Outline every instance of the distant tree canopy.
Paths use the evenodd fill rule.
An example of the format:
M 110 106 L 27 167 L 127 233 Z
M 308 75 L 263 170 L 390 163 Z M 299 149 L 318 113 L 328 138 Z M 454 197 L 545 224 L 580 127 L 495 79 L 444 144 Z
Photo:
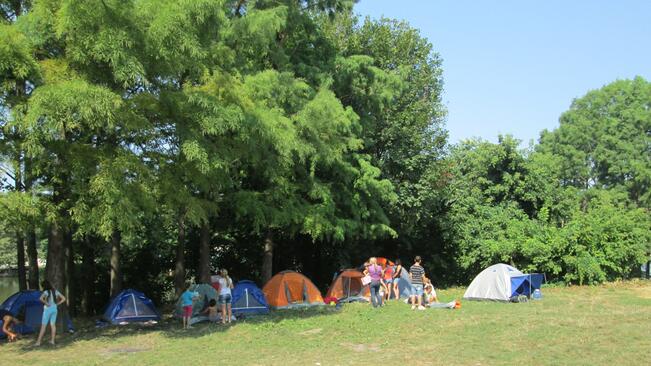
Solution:
M 0 2 L 0 121 L 3 191 L 0 197 L 1 236 L 12 240 L 22 288 L 39 286 L 37 258 L 47 259 L 46 278 L 69 295 L 71 310 L 92 313 L 125 285 L 148 291 L 158 302 L 179 292 L 186 280 L 206 281 L 215 267 L 228 268 L 235 277 L 264 280 L 281 269 L 300 269 L 324 288 L 337 268 L 356 266 L 370 255 L 397 256 L 408 262 L 415 254 L 423 255 L 427 269 L 439 284 L 466 283 L 482 267 L 500 260 L 547 274 L 550 279 L 586 283 L 628 277 L 648 257 L 651 165 L 650 86 L 646 80 L 618 81 L 575 101 L 556 131 L 544 131 L 538 146 L 522 151 L 517 141 L 505 135 L 498 144 L 471 140 L 449 147 L 444 124 L 442 62 L 432 45 L 407 23 L 389 19 L 361 20 L 352 13 L 352 0 L 39 0 Z
M 520 150 L 518 141 L 506 135 L 496 144 L 480 141 L 467 141 L 454 147 L 450 156 L 453 175 L 447 224 L 449 228 L 448 237 L 458 251 L 458 263 L 471 272 L 495 262 L 508 262 L 524 270 L 545 272 L 549 279 L 578 283 L 591 283 L 629 277 L 637 272 L 640 264 L 649 260 L 651 249 L 651 217 L 648 197 L 651 191 L 651 84 L 641 78 L 617 81 L 574 101 L 569 111 L 561 116 L 559 129 L 542 132 L 540 143 L 532 149 Z

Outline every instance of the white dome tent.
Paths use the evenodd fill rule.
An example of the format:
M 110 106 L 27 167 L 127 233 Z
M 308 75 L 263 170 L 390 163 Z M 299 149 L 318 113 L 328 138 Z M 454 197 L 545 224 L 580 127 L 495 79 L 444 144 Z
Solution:
M 478 274 L 467 289 L 463 297 L 464 299 L 473 300 L 511 301 L 521 295 L 530 297 L 533 291 L 540 288 L 543 278 L 542 274 L 524 274 L 516 268 L 509 265 L 500 263 L 488 267 Z

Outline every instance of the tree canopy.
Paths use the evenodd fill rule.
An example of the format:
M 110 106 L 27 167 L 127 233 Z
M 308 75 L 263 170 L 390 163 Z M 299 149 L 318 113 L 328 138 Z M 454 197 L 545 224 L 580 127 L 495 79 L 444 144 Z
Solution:
M 474 139 L 450 146 L 445 129 L 442 59 L 433 45 L 406 22 L 389 19 L 361 19 L 353 13 L 351 0 L 49 0 L 17 1 L 0 1 L 0 152 L 3 173 L 0 213 L 3 247 L 14 246 L 20 272 L 30 271 L 29 287 L 38 286 L 38 258 L 47 258 L 46 278 L 68 294 L 70 308 L 90 313 L 125 284 L 147 290 L 158 302 L 178 293 L 187 279 L 205 280 L 214 268 L 228 267 L 235 276 L 262 280 L 284 268 L 300 269 L 323 285 L 339 267 L 355 267 L 371 254 L 408 259 L 419 253 L 438 284 L 466 283 L 482 266 L 507 261 L 525 270 L 543 272 L 553 281 L 588 283 L 630 277 L 651 252 L 651 149 L 651 84 L 642 78 L 615 82 L 574 101 L 555 131 L 542 131 L 539 144 L 525 149 L 511 136 L 501 136 L 497 144 Z

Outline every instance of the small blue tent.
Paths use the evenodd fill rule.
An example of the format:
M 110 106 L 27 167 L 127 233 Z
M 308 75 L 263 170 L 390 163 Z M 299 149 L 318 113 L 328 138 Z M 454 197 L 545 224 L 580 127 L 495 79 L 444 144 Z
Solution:
M 152 301 L 141 292 L 131 289 L 126 289 L 121 292 L 112 298 L 103 315 L 104 319 L 114 324 L 137 322 L 160 321 L 160 315 L 156 309 Z
M 251 315 L 268 314 L 269 308 L 263 292 L 253 281 L 243 280 L 238 282 L 232 291 L 232 313 L 237 316 L 242 315 Z
M 14 330 L 21 334 L 28 334 L 37 332 L 40 329 L 43 309 L 43 305 L 39 299 L 42 293 L 37 290 L 24 290 L 14 294 L 5 300 L 0 307 L 2 309 L 10 312 L 23 321 L 22 323 L 14 326 Z M 70 318 L 63 319 L 67 325 L 69 331 L 75 331 Z M 0 338 L 5 338 L 7 335 L 0 331 Z M 2 321 L 0 318 L 0 329 L 2 328 Z M 58 316 L 62 316 L 61 311 Z

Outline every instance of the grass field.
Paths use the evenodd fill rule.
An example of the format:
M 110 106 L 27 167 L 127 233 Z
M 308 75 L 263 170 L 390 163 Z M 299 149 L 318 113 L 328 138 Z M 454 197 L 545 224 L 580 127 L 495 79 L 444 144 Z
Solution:
M 618 365 L 645 365 L 651 363 L 651 281 L 637 281 L 590 287 L 544 288 L 542 300 L 519 304 L 464 301 L 459 310 L 435 309 L 413 312 L 405 303 L 391 302 L 380 310 L 361 304 L 348 305 L 339 310 L 329 307 L 316 310 L 275 312 L 270 316 L 238 322 L 229 327 L 208 324 L 196 325 L 194 329 L 183 331 L 175 320 L 168 320 L 152 328 L 118 327 L 96 329 L 89 323 L 73 335 L 61 336 L 56 347 L 33 348 L 33 337 L 0 347 L 0 360 L 11 361 L 3 364 L 66 364 L 75 365 L 110 364 L 133 365 L 352 365 L 366 364 L 461 365 Z M 439 290 L 440 297 L 446 301 L 461 297 L 463 289 Z

